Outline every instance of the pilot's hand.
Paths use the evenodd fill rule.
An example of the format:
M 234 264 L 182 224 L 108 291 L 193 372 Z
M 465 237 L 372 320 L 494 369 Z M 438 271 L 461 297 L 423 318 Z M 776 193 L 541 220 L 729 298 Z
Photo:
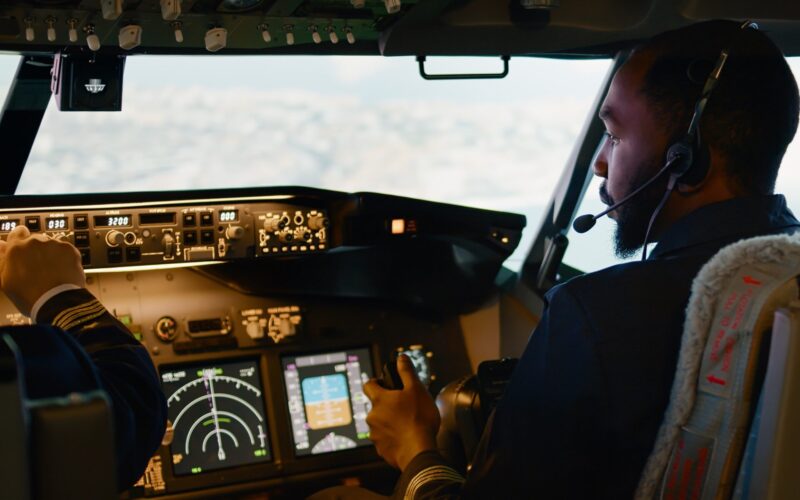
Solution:
M 366 420 L 370 428 L 370 438 L 375 444 L 378 454 L 391 466 L 404 470 L 410 461 L 418 454 L 424 451 L 436 449 L 436 436 L 440 422 L 440 415 L 431 395 L 419 379 L 409 358 L 405 354 L 397 357 L 398 372 L 403 384 L 403 390 L 388 390 L 383 388 L 373 379 L 364 384 L 364 393 L 371 401 L 373 406 Z
M 8 234 L 7 241 L 0 241 L 0 287 L 23 315 L 29 315 L 34 304 L 44 293 L 57 286 L 64 284 L 73 284 L 81 287 L 85 287 L 85 277 L 81 264 L 80 252 L 69 243 L 51 239 L 42 234 L 31 235 L 26 226 L 17 226 Z

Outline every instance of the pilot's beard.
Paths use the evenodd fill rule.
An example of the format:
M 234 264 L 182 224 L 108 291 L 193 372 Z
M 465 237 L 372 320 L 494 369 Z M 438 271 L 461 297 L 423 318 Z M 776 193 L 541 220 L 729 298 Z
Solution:
M 664 174 L 664 178 L 659 180 L 624 204 L 616 210 L 616 227 L 614 237 L 615 254 L 622 259 L 630 258 L 643 246 L 649 221 L 665 191 L 668 177 Z M 631 192 L 648 181 L 662 166 L 657 159 L 652 159 L 648 164 L 644 164 L 636 171 L 641 173 L 631 183 Z M 605 182 L 601 187 L 601 200 L 615 202 L 605 190 Z

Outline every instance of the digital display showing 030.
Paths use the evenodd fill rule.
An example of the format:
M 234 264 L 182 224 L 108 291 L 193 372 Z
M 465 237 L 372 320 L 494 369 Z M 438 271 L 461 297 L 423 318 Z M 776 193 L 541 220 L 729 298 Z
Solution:
M 51 231 L 65 230 L 68 226 L 66 217 L 47 217 L 46 220 L 46 230 Z

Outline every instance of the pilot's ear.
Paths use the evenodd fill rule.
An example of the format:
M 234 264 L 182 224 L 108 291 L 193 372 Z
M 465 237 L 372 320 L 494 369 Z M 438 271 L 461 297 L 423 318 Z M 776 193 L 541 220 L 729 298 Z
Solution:
M 683 195 L 690 195 L 695 193 L 699 191 L 703 188 L 706 183 L 708 179 L 708 174 L 700 183 L 694 184 L 687 184 L 678 182 L 676 186 L 676 190 Z

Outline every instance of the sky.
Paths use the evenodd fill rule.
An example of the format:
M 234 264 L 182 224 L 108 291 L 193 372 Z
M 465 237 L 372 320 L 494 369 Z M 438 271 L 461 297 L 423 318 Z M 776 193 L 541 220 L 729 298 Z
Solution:
M 421 79 L 413 58 L 337 57 L 171 57 L 139 56 L 127 59 L 122 113 L 59 113 L 51 102 L 19 186 L 19 193 L 49 193 L 189 189 L 248 186 L 302 185 L 346 191 L 373 191 L 526 214 L 528 223 L 522 244 L 506 265 L 517 270 L 607 70 L 609 61 L 564 61 L 512 58 L 510 76 L 503 80 L 432 82 Z M 565 261 L 588 271 L 616 263 L 611 251 L 612 221 L 603 221 L 587 235 L 570 235 L 571 243 Z M 500 60 L 467 58 L 431 59 L 429 72 L 499 70 Z M 800 146 L 788 154 L 778 184 L 800 201 Z M 0 55 L 0 99 L 5 92 L 18 59 Z M 596 182 L 591 185 L 580 213 L 601 210 Z

